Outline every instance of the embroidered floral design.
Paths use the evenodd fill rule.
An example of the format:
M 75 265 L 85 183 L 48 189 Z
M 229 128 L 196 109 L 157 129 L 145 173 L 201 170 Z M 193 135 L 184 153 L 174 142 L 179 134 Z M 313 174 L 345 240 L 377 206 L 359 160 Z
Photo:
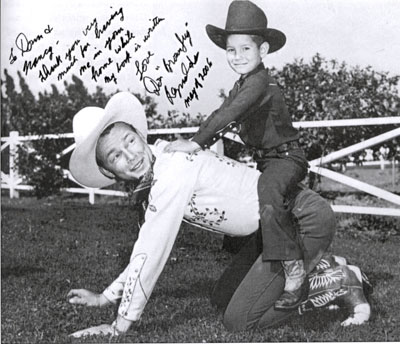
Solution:
M 186 154 L 186 160 L 190 161 L 191 162 L 195 161 L 194 160 L 194 157 L 198 155 L 199 150 L 197 150 L 192 153 L 190 153 Z
M 215 233 L 224 234 L 226 233 L 222 230 L 218 230 L 214 228 L 209 227 L 205 225 L 200 224 L 196 222 L 191 219 L 188 219 L 184 218 L 183 221 L 184 222 L 196 227 L 200 228 L 204 230 L 206 230 Z
M 123 294 L 120 305 L 120 309 L 123 316 L 128 316 L 129 306 L 131 302 L 134 292 L 137 287 L 141 290 L 147 302 L 148 301 L 148 297 L 143 287 L 140 274 L 141 274 L 144 265 L 147 258 L 146 254 L 142 253 L 137 255 L 133 258 L 132 265 L 130 273 L 131 273 L 127 278 L 124 288 Z
M 225 210 L 220 210 L 216 208 L 211 209 L 207 207 L 202 211 L 199 210 L 196 204 L 196 197 L 198 196 L 194 192 L 188 205 L 190 207 L 191 219 L 194 222 L 205 225 L 210 226 L 220 226 L 223 221 L 227 221 L 227 218 L 225 216 Z
M 231 159 L 224 156 L 221 156 L 215 153 L 215 155 L 219 160 L 221 162 L 225 162 L 226 164 L 231 166 L 234 167 L 237 165 L 237 162 Z

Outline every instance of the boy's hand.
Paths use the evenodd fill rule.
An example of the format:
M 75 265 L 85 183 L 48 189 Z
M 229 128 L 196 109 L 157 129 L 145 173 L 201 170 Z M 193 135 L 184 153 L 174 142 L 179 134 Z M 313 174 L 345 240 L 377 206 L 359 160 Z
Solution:
M 196 151 L 201 149 L 200 145 L 193 141 L 185 140 L 186 139 L 179 138 L 179 139 L 175 141 L 170 143 L 164 148 L 164 152 L 170 153 L 173 152 L 178 151 L 188 153 L 192 153 Z
M 78 304 L 87 306 L 92 307 L 101 307 L 105 305 L 110 303 L 110 301 L 102 294 L 98 294 L 85 289 L 71 289 L 67 295 L 67 296 L 69 303 L 74 304 Z

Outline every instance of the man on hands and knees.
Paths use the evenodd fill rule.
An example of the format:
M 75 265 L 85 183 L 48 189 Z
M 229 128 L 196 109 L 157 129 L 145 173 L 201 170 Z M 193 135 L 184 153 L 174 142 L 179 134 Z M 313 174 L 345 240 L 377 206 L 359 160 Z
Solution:
M 133 248 L 129 264 L 123 272 L 100 294 L 83 289 L 73 289 L 68 293 L 69 303 L 100 307 L 119 302 L 117 319 L 113 323 L 93 327 L 73 333 L 76 337 L 95 334 L 124 334 L 133 323 L 139 320 L 156 283 L 168 259 L 183 220 L 200 228 L 232 236 L 246 236 L 253 233 L 253 237 L 236 257 L 218 282 L 213 292 L 212 302 L 224 310 L 224 325 L 232 331 L 271 326 L 278 323 L 295 312 L 274 309 L 275 302 L 283 293 L 285 279 L 281 264 L 271 261 L 263 261 L 260 255 L 260 241 L 257 234 L 260 218 L 257 185 L 260 172 L 247 166 L 207 150 L 191 153 L 168 153 L 163 150 L 169 142 L 158 140 L 151 148 L 147 143 L 147 122 L 142 105 L 131 93 L 122 92 L 113 96 L 104 109 L 93 107 L 84 108 L 74 117 L 73 128 L 77 145 L 70 159 L 70 171 L 78 182 L 88 187 L 105 187 L 119 180 L 135 181 L 136 190 L 148 191 L 148 204 L 145 215 L 145 219 Z M 335 218 L 329 204 L 317 194 L 307 188 L 300 188 L 290 203 L 291 212 L 299 227 L 297 239 L 304 249 L 304 264 L 307 272 L 313 271 L 327 250 L 335 233 Z

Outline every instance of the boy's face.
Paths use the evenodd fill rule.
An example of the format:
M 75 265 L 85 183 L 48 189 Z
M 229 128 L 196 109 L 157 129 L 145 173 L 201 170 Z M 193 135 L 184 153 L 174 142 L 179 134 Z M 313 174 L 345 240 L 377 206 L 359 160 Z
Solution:
M 151 167 L 152 157 L 152 153 L 149 147 L 139 134 L 134 131 L 129 125 L 121 122 L 114 125 L 109 133 L 104 136 L 99 138 L 96 148 L 96 158 L 101 161 L 105 170 L 106 170 L 104 174 L 108 175 L 107 172 L 110 172 L 116 176 L 123 180 L 134 180 L 139 178 L 145 174 Z
M 262 59 L 268 52 L 269 45 L 265 41 L 259 48 L 253 40 L 250 35 L 244 34 L 233 34 L 228 36 L 227 41 L 226 51 L 227 59 L 228 63 L 233 70 L 237 73 L 241 75 L 245 76 L 257 67 L 261 63 Z

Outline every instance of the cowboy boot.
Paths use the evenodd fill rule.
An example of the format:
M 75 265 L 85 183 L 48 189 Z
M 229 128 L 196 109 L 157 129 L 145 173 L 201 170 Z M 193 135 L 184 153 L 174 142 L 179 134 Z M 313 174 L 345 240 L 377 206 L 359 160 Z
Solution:
M 275 309 L 280 310 L 294 310 L 307 298 L 308 294 L 309 287 L 308 278 L 306 278 L 306 273 L 304 268 L 304 264 L 303 260 L 292 260 L 288 261 L 281 261 L 284 270 L 285 276 L 285 286 L 283 294 L 280 297 L 275 303 Z

